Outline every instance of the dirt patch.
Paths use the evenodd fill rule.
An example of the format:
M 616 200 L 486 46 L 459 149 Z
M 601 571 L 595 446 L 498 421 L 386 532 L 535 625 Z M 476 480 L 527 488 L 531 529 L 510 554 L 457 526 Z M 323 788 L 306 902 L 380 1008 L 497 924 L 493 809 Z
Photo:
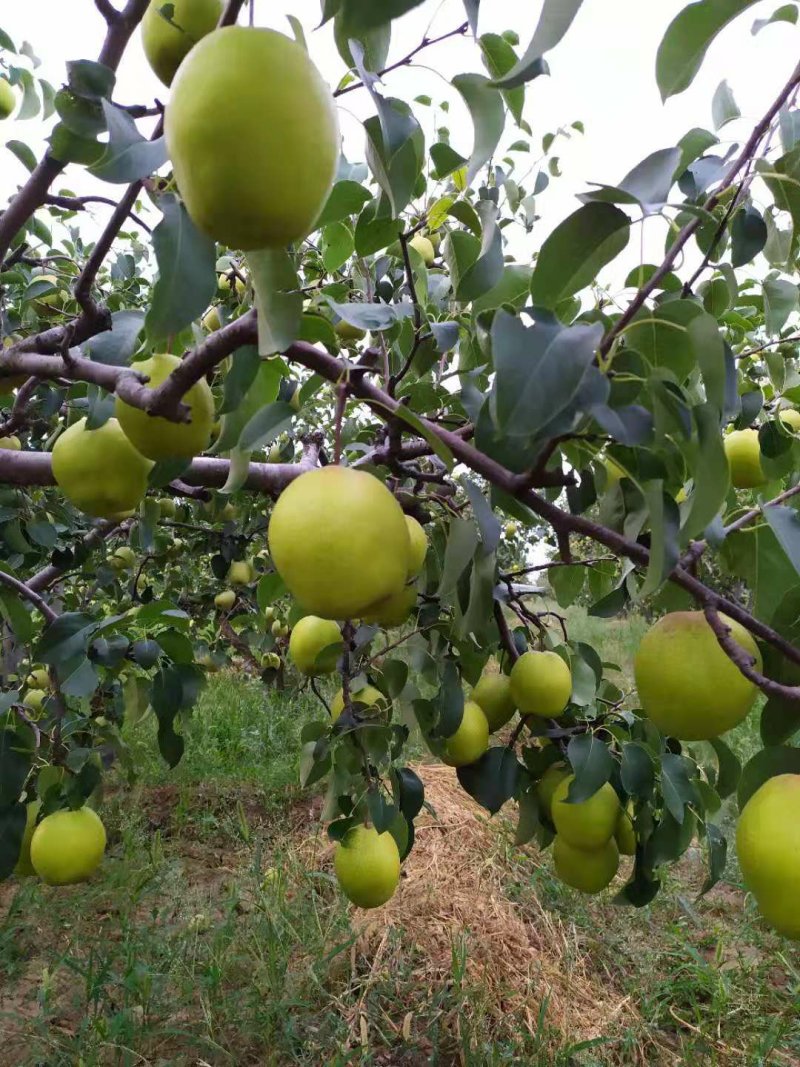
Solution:
M 432 991 L 454 982 L 454 953 L 460 940 L 465 946 L 463 985 L 480 994 L 480 1011 L 492 1022 L 498 1040 L 524 1029 L 532 1036 L 551 1032 L 566 1044 L 619 1034 L 638 1020 L 630 998 L 609 986 L 607 977 L 591 973 L 591 963 L 582 953 L 571 930 L 534 900 L 526 902 L 525 914 L 503 891 L 509 874 L 498 854 L 498 836 L 503 830 L 464 793 L 450 767 L 427 765 L 414 768 L 425 783 L 426 798 L 436 812 L 435 817 L 427 813 L 418 820 L 415 847 L 405 864 L 400 890 L 384 908 L 370 914 L 353 910 L 352 921 L 359 937 L 354 948 L 361 958 L 361 998 L 350 1011 L 352 1039 L 364 1044 L 370 1024 L 362 1011 L 371 985 L 393 970 L 413 964 L 412 988 L 419 990 L 421 1016 Z M 317 851 L 316 862 L 331 858 L 332 846 L 308 842 L 305 847 Z M 628 1047 L 627 1063 L 655 1063 L 652 1049 L 640 1061 Z M 462 1012 L 446 1024 L 459 1036 L 465 1021 Z M 409 1004 L 400 1028 L 413 1027 L 415 1004 Z M 609 1049 L 602 1062 L 614 1062 Z M 531 851 L 531 864 L 542 862 Z

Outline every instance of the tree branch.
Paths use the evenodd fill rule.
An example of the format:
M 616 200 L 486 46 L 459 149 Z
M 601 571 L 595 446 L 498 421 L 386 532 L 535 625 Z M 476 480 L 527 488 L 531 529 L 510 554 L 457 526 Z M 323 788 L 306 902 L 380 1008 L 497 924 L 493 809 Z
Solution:
M 742 674 L 768 695 L 791 701 L 800 701 L 800 686 L 787 686 L 765 676 L 755 669 L 756 659 L 734 639 L 730 628 L 723 620 L 713 605 L 707 604 L 704 608 L 704 614 L 721 648 Z
M 123 530 L 127 524 L 121 524 L 112 520 L 102 520 L 82 539 L 77 555 L 84 558 L 95 548 L 111 537 L 117 532 Z M 35 591 L 40 591 L 50 586 L 62 578 L 70 568 L 57 566 L 52 563 L 35 574 L 27 581 L 28 588 Z
M 465 22 L 455 29 L 433 39 L 425 37 L 420 44 L 400 60 L 376 72 L 376 77 L 381 78 L 388 73 L 411 63 L 415 56 L 425 49 L 452 37 L 465 35 L 469 29 L 469 23 Z M 360 80 L 334 91 L 333 96 L 338 97 L 364 87 L 364 83 Z
M 45 204 L 61 208 L 65 210 L 81 211 L 86 209 L 87 205 L 94 203 L 99 203 L 118 208 L 118 202 L 109 198 L 97 195 L 90 195 L 73 197 L 49 194 L 45 199 Z M 153 233 L 151 227 L 130 210 L 128 214 L 133 221 L 149 234 Z
M 702 217 L 698 216 L 682 228 L 662 263 L 647 282 L 639 290 L 626 310 L 607 333 L 600 346 L 599 353 L 607 356 L 615 341 L 631 322 L 650 295 L 673 266 L 682 250 L 704 221 Z M 791 77 L 765 115 L 755 127 L 741 152 L 722 179 L 718 190 L 707 199 L 703 205 L 705 211 L 711 211 L 719 202 L 720 197 L 733 183 L 742 168 L 750 161 L 760 141 L 783 106 L 800 83 L 800 64 L 797 65 Z
M 27 585 L 6 572 L 0 570 L 0 584 L 6 585 L 24 599 L 31 603 L 43 616 L 48 624 L 55 622 L 59 616 L 43 599 L 38 593 Z

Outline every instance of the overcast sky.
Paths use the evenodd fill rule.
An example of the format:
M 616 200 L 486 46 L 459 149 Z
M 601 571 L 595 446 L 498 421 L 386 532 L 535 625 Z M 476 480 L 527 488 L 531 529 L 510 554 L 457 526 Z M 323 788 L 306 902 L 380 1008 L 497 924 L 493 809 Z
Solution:
M 614 183 L 650 151 L 673 145 L 689 128 L 700 125 L 711 129 L 711 98 L 721 79 L 727 78 L 742 112 L 742 119 L 725 127 L 721 135 L 726 141 L 742 137 L 766 108 L 797 63 L 800 30 L 783 22 L 770 26 L 754 37 L 750 33 L 754 18 L 770 16 L 779 0 L 763 0 L 739 17 L 716 41 L 691 89 L 662 105 L 655 83 L 654 65 L 657 46 L 670 20 L 686 5 L 683 0 L 586 0 L 564 42 L 548 56 L 553 76 L 539 78 L 528 86 L 526 113 L 538 145 L 543 134 L 579 119 L 586 124 L 586 137 L 577 136 L 559 149 L 564 174 L 536 204 L 543 220 L 529 240 L 531 249 L 538 248 L 549 230 L 577 205 L 573 197 L 589 181 Z M 105 25 L 91 0 L 2 0 L 0 26 L 19 44 L 29 39 L 42 61 L 40 73 L 57 86 L 63 82 L 65 60 L 97 57 Z M 484 72 L 475 42 L 456 38 L 419 55 L 419 64 L 387 75 L 385 92 L 410 99 L 422 93 L 451 102 L 449 123 L 453 146 L 467 156 L 471 146 L 471 123 L 448 78 L 464 70 Z M 343 66 L 334 48 L 330 27 L 312 30 L 319 20 L 320 0 L 256 0 L 256 23 L 288 31 L 287 12 L 298 16 L 306 27 L 311 54 L 332 85 L 342 76 Z M 401 57 L 418 44 L 432 19 L 431 36 L 449 31 L 465 19 L 461 0 L 428 1 L 395 23 L 390 61 Z M 140 104 L 169 96 L 147 66 L 137 34 L 120 67 L 115 101 Z M 479 32 L 516 29 L 524 46 L 530 38 L 542 5 L 513 0 L 483 0 Z M 359 123 L 373 111 L 367 92 L 355 92 L 342 98 L 341 123 L 346 153 L 352 159 L 363 159 L 363 132 Z M 39 153 L 54 119 L 45 126 L 39 120 L 1 124 L 2 140 L 25 139 Z M 0 202 L 5 202 L 26 173 L 10 152 L 0 154 Z M 60 184 L 83 193 L 101 186 L 77 167 L 71 167 Z M 652 231 L 648 252 L 656 255 L 664 238 Z M 119 187 L 102 184 L 104 195 L 119 195 Z M 94 212 L 99 223 L 105 219 L 107 208 Z M 510 122 L 506 145 L 516 138 Z M 529 166 L 521 155 L 520 175 Z

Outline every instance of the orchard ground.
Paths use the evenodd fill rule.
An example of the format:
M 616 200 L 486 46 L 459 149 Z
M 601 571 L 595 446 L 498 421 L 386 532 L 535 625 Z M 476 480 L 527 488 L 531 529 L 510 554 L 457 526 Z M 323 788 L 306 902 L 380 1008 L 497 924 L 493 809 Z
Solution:
M 420 745 L 414 751 L 432 809 L 423 819 L 396 898 L 372 914 L 351 910 L 333 882 L 330 845 L 319 825 L 319 796 L 298 786 L 299 729 L 319 712 L 312 698 L 267 693 L 258 682 L 227 672 L 213 677 L 194 717 L 185 759 L 173 773 L 157 761 L 149 720 L 130 733 L 142 777 L 132 790 L 111 785 L 104 813 L 110 833 L 110 850 L 101 871 L 87 884 L 57 891 L 32 881 L 0 886 L 0 1065 L 198 1064 L 419 1065 L 800 1064 L 800 955 L 794 945 L 767 932 L 740 887 L 734 859 L 724 880 L 697 904 L 694 899 L 704 877 L 701 857 L 693 848 L 670 873 L 668 890 L 642 911 L 613 906 L 610 893 L 590 900 L 564 887 L 552 876 L 550 855 L 514 846 L 506 818 L 490 820 L 457 785 L 454 770 L 428 762 Z M 647 623 L 636 617 L 600 621 L 573 607 L 568 613 L 571 635 L 594 643 L 605 659 L 628 666 Z M 741 759 L 758 749 L 757 712 L 729 737 Z

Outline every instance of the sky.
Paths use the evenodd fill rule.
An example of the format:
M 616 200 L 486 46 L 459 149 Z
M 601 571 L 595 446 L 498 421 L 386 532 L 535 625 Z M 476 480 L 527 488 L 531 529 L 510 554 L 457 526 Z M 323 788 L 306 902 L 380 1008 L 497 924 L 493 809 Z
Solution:
M 670 146 L 693 126 L 711 127 L 711 99 L 718 84 L 727 77 L 743 116 L 723 129 L 721 138 L 741 141 L 787 79 L 797 59 L 800 29 L 781 22 L 753 37 L 750 32 L 754 19 L 771 15 L 779 0 L 758 2 L 728 27 L 712 46 L 701 71 L 690 89 L 662 105 L 654 79 L 655 50 L 669 22 L 685 5 L 685 0 L 586 0 L 566 38 L 548 57 L 552 74 L 528 84 L 526 116 L 534 131 L 534 145 L 546 134 L 580 119 L 587 134 L 575 135 L 558 149 L 563 174 L 536 203 L 541 219 L 531 236 L 514 242 L 514 253 L 527 259 L 557 223 L 578 206 L 575 196 L 590 181 L 614 183 L 651 151 Z M 2 0 L 0 25 L 18 44 L 28 39 L 43 62 L 39 72 L 57 86 L 64 81 L 66 60 L 97 57 L 105 25 L 91 0 Z M 421 93 L 450 103 L 451 144 L 465 155 L 470 153 L 472 129 L 465 107 L 447 79 L 462 71 L 484 71 L 475 42 L 457 37 L 422 52 L 415 65 L 387 75 L 384 92 L 410 100 Z M 331 84 L 336 84 L 345 70 L 334 48 L 330 26 L 318 29 L 320 0 L 255 0 L 255 22 L 289 32 L 286 14 L 296 15 L 305 26 L 311 55 Z M 417 46 L 430 24 L 430 37 L 445 33 L 465 21 L 462 0 L 429 0 L 394 24 L 390 63 Z M 121 65 L 114 100 L 124 103 L 149 103 L 169 96 L 147 66 L 137 34 Z M 478 32 L 516 30 L 524 47 L 531 37 L 542 4 L 514 0 L 483 0 Z M 363 120 L 374 111 L 369 95 L 363 90 L 341 98 L 340 120 L 346 153 L 351 160 L 363 159 Z M 0 125 L 0 144 L 12 138 L 28 141 L 40 153 L 54 119 L 45 126 L 39 119 Z M 71 167 L 58 185 L 80 192 L 119 196 L 120 188 L 96 181 L 79 167 Z M 10 152 L 0 150 L 0 203 L 4 203 L 27 173 Z M 645 258 L 657 256 L 664 238 L 658 219 L 645 232 Z M 98 226 L 106 219 L 108 208 L 92 209 Z M 515 139 L 514 123 L 509 123 L 506 145 Z M 521 175 L 531 163 L 522 155 Z M 424 123 L 427 109 L 420 108 L 417 115 Z M 435 116 L 428 114 L 428 130 Z

